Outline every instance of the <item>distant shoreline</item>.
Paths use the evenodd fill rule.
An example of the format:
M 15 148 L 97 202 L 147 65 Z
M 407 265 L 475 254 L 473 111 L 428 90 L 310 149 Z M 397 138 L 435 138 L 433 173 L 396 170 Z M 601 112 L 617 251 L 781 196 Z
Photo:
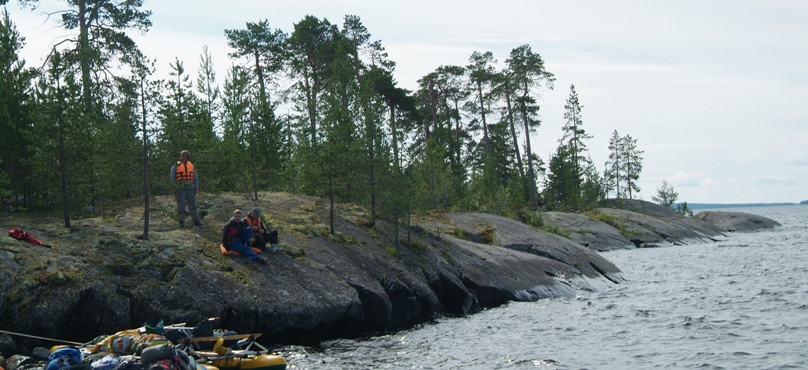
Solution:
M 687 203 L 688 208 L 693 210 L 700 209 L 725 208 L 740 208 L 753 207 L 776 206 L 791 206 L 803 204 L 808 204 L 808 201 L 804 201 L 800 203 L 737 203 L 727 204 L 705 203 Z

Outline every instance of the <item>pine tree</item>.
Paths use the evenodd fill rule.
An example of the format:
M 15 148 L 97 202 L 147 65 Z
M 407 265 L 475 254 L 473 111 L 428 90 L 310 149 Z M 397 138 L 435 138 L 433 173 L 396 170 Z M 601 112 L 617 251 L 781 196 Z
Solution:
M 621 183 L 624 176 L 623 168 L 626 162 L 624 156 L 624 142 L 617 131 L 618 130 L 614 130 L 609 142 L 608 148 L 610 151 L 609 159 L 604 166 L 606 166 L 604 176 L 606 189 L 608 190 L 615 189 L 615 198 L 620 199 L 623 194 L 621 191 Z
M 622 147 L 623 151 L 622 157 L 625 159 L 624 172 L 625 187 L 628 192 L 628 199 L 633 199 L 632 192 L 638 192 L 642 191 L 637 182 L 639 179 L 642 168 L 642 155 L 645 151 L 640 151 L 637 147 L 637 140 L 626 134 L 622 139 L 623 143 Z
M 558 146 L 555 153 L 551 158 L 548 166 L 549 170 L 548 181 L 545 190 L 545 201 L 547 206 L 551 209 L 557 209 L 566 211 L 577 209 L 580 201 L 582 181 L 575 162 L 574 152 L 575 148 L 567 144 L 563 144 Z
M 135 121 L 140 124 L 141 147 L 140 151 L 143 157 L 143 183 L 142 192 L 144 199 L 144 227 L 142 236 L 143 240 L 149 240 L 149 233 L 151 206 L 150 202 L 151 190 L 149 175 L 151 156 L 154 147 L 152 137 L 154 130 L 154 121 L 155 111 L 159 95 L 159 82 L 151 81 L 150 77 L 155 73 L 154 61 L 149 60 L 139 52 L 133 58 L 131 82 L 134 86 L 135 104 Z
M 25 138 L 32 128 L 32 120 L 30 108 L 31 104 L 31 85 L 34 75 L 34 71 L 25 67 L 25 62 L 20 59 L 18 53 L 24 45 L 24 39 L 19 33 L 10 18 L 8 12 L 4 10 L 2 19 L 0 23 L 0 132 L 4 133 L 0 137 L 0 203 L 5 203 L 11 194 L 15 194 L 12 206 L 16 207 L 31 208 L 30 180 L 29 173 L 26 169 L 25 161 L 31 156 Z M 22 198 L 22 205 L 18 202 Z
M 335 234 L 335 202 L 340 201 L 345 201 L 352 198 L 352 191 L 357 185 L 355 181 L 363 168 L 354 160 L 359 156 L 361 145 L 358 135 L 356 123 L 358 118 L 355 114 L 357 105 L 358 86 L 348 57 L 342 44 L 337 46 L 337 55 L 332 65 L 332 73 L 329 79 L 327 93 L 325 97 L 325 114 L 322 124 L 324 137 L 317 154 L 319 158 L 318 164 L 320 176 L 320 183 L 319 193 L 329 198 L 329 222 L 331 235 Z
M 652 199 L 661 205 L 665 207 L 673 209 L 673 205 L 678 198 L 678 193 L 674 190 L 673 186 L 668 183 L 664 178 L 662 184 L 657 190 L 657 195 L 653 196 Z
M 269 86 L 274 85 L 279 78 L 289 55 L 286 48 L 288 36 L 279 29 L 272 30 L 267 19 L 257 23 L 247 22 L 245 30 L 225 30 L 229 46 L 235 50 L 229 55 L 235 59 L 246 58 L 249 62 L 252 79 L 256 82 L 251 112 L 250 162 L 252 171 L 252 196 L 256 202 L 259 189 L 268 189 L 278 181 L 278 174 L 283 172 L 284 158 L 283 129 L 275 114 L 275 103 L 270 100 Z
M 526 153 L 528 168 L 528 181 L 532 208 L 538 206 L 536 176 L 534 167 L 532 150 L 530 146 L 530 132 L 539 126 L 540 122 L 538 118 L 539 106 L 536 99 L 537 94 L 534 90 L 542 86 L 552 90 L 555 79 L 554 75 L 545 69 L 543 60 L 539 54 L 532 52 L 530 45 L 523 45 L 512 50 L 506 63 L 511 74 L 510 77 L 518 88 L 515 100 L 515 110 L 520 113 L 524 127 Z
M 495 71 L 493 66 L 496 62 L 491 51 L 482 53 L 474 51 L 469 59 L 470 64 L 466 67 L 469 77 L 469 81 L 471 85 L 469 90 L 473 90 L 476 97 L 475 102 L 478 106 L 475 110 L 479 116 L 483 133 L 481 141 L 487 154 L 491 151 L 490 144 L 490 137 L 488 131 L 488 125 L 486 119 L 486 113 L 490 111 L 487 107 L 489 104 L 488 88 L 494 78 Z
M 577 173 L 581 174 L 586 160 L 585 154 L 588 150 L 584 141 L 593 137 L 592 135 L 588 135 L 582 127 L 583 124 L 581 112 L 583 107 L 580 102 L 574 85 L 570 85 L 570 94 L 565 105 L 565 110 L 564 117 L 566 121 L 563 129 L 563 136 L 560 142 L 564 143 L 570 147 L 571 162 L 575 167 Z
M 249 93 L 249 83 L 250 79 L 245 70 L 239 66 L 233 65 L 228 71 L 224 85 L 222 97 L 222 144 L 217 157 L 218 161 L 216 176 L 220 182 L 220 188 L 232 191 L 240 191 L 248 185 L 245 181 L 247 173 L 242 164 L 244 157 L 243 153 L 247 152 L 249 140 L 249 112 L 251 104 L 251 97 Z
M 321 20 L 310 15 L 294 25 L 294 31 L 288 39 L 288 47 L 291 54 L 291 77 L 296 80 L 294 88 L 297 93 L 296 100 L 298 104 L 302 105 L 303 114 L 307 120 L 308 126 L 305 130 L 309 137 L 304 138 L 310 147 L 315 148 L 318 144 L 319 99 L 325 90 L 327 81 L 331 73 L 331 66 L 335 56 L 335 48 L 340 35 L 338 29 L 326 19 Z

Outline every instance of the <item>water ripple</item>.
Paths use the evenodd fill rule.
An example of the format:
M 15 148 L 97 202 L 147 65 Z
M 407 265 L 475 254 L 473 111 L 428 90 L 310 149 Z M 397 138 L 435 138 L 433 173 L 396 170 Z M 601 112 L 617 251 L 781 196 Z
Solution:
M 364 340 L 341 340 L 324 343 L 320 348 L 290 347 L 282 350 L 292 369 L 631 369 L 639 368 L 768 369 L 808 368 L 808 327 L 805 323 L 808 298 L 808 268 L 802 257 L 808 253 L 808 206 L 751 208 L 745 211 L 776 219 L 785 226 L 779 231 L 732 235 L 727 242 L 607 252 L 603 255 L 620 268 L 627 281 L 604 292 L 584 292 L 575 298 L 512 303 L 464 318 L 442 318 L 433 325 L 425 325 L 401 333 Z

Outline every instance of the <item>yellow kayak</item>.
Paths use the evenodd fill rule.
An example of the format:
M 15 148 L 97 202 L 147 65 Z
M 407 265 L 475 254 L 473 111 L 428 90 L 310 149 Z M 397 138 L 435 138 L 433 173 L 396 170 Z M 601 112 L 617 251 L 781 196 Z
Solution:
M 215 358 L 210 361 L 210 365 L 216 366 L 219 370 L 285 370 L 288 364 L 282 356 L 266 354 L 251 355 L 244 357 L 238 355 L 238 354 L 232 357 L 222 358 Z

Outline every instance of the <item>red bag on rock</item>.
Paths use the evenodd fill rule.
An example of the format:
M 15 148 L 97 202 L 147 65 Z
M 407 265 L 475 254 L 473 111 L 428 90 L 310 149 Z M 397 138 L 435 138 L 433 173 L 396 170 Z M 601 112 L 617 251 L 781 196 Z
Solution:
M 19 240 L 23 240 L 33 244 L 42 246 L 47 247 L 52 247 L 35 238 L 30 234 L 26 231 L 24 231 L 19 228 L 14 228 L 8 232 L 9 236 L 15 238 Z

